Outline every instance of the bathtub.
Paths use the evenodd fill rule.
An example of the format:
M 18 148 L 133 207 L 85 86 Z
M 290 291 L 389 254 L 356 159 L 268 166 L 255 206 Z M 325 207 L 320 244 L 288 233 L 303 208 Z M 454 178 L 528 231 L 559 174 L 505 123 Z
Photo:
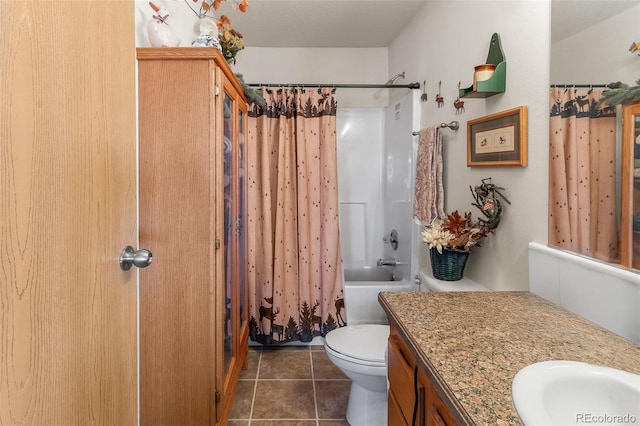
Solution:
M 378 293 L 386 292 L 415 291 L 416 286 L 405 280 L 395 276 L 393 268 L 381 267 L 364 267 L 360 268 L 344 268 L 344 295 L 347 324 L 351 325 L 364 324 L 388 324 L 388 318 L 378 302 Z
M 345 268 L 344 273 L 344 280 L 347 281 L 368 282 L 369 281 L 373 282 L 382 281 L 398 281 L 392 267 L 390 269 L 383 267 L 363 267 L 361 268 Z

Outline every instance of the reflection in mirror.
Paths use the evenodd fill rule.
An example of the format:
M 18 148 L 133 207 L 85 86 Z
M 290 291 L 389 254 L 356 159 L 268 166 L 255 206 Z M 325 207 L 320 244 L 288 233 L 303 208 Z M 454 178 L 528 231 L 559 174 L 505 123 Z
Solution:
M 618 217 L 615 200 L 616 182 L 616 140 L 615 135 L 616 113 L 614 108 L 599 105 L 599 100 L 602 96 L 602 89 L 579 89 L 563 88 L 551 88 L 550 103 L 550 118 L 549 244 L 564 248 L 609 262 L 619 262 L 618 239 Z
M 621 208 L 622 212 L 621 235 L 621 264 L 631 266 L 635 269 L 640 269 L 640 100 L 635 102 L 629 102 L 623 105 L 622 110 L 623 117 L 622 144 L 622 186 L 627 189 L 622 194 Z
M 640 58 L 628 49 L 637 37 L 637 24 L 640 20 L 640 1 L 617 1 L 553 0 L 551 11 L 551 52 L 549 198 L 549 244 L 608 262 L 630 266 L 632 262 L 623 260 L 623 241 L 631 238 L 632 229 L 620 228 L 629 218 L 631 210 L 622 208 L 621 194 L 627 193 L 632 182 L 621 182 L 622 164 L 621 107 L 614 102 L 603 102 L 603 95 L 609 99 L 612 89 L 623 83 L 632 87 L 640 77 Z

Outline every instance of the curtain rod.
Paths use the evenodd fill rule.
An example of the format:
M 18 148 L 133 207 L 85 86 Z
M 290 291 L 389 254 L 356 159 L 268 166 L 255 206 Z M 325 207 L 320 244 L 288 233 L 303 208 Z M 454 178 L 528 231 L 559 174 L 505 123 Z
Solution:
M 614 83 L 610 83 L 608 84 L 550 84 L 550 87 L 555 88 L 598 88 L 602 87 L 603 88 L 610 88 L 610 86 L 616 84 Z
M 304 88 L 309 87 L 315 87 L 322 88 L 320 87 L 333 88 L 396 88 L 419 89 L 421 84 L 417 83 L 401 84 L 325 84 L 291 83 L 284 84 L 262 83 L 251 83 L 247 86 L 256 87 L 264 86 L 276 88 L 281 87 L 300 87 Z

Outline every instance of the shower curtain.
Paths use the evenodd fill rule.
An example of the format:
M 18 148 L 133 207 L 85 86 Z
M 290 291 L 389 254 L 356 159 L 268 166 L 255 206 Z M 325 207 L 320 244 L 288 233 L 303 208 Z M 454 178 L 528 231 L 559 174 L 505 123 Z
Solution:
M 336 101 L 331 89 L 291 89 L 269 90 L 262 88 L 262 93 L 267 102 L 266 109 L 255 104 L 249 113 L 248 126 L 248 230 L 248 277 L 250 329 L 250 339 L 265 344 L 278 344 L 293 341 L 309 342 L 316 336 L 323 336 L 332 329 L 345 324 L 338 209 L 336 135 Z
M 549 223 L 549 244 L 609 262 L 617 262 L 619 256 L 618 217 L 616 210 L 616 185 L 615 108 L 597 105 L 603 91 L 553 88 L 550 92 L 550 154 Z

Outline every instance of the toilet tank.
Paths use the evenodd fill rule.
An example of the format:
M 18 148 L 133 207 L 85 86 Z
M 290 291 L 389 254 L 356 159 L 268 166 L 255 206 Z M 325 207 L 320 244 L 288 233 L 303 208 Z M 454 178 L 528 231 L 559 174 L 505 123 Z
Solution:
M 428 292 L 464 291 L 489 291 L 487 288 L 474 281 L 464 277 L 460 280 L 456 281 L 445 281 L 434 278 L 431 272 L 428 268 L 422 268 L 420 271 L 422 287 L 421 290 Z
M 378 294 L 381 292 L 415 291 L 416 286 L 405 280 L 400 280 L 394 281 L 393 270 L 383 267 L 373 267 L 371 268 L 363 268 L 345 269 L 344 294 L 347 325 L 368 324 L 388 324 L 388 320 L 386 314 L 378 302 Z

